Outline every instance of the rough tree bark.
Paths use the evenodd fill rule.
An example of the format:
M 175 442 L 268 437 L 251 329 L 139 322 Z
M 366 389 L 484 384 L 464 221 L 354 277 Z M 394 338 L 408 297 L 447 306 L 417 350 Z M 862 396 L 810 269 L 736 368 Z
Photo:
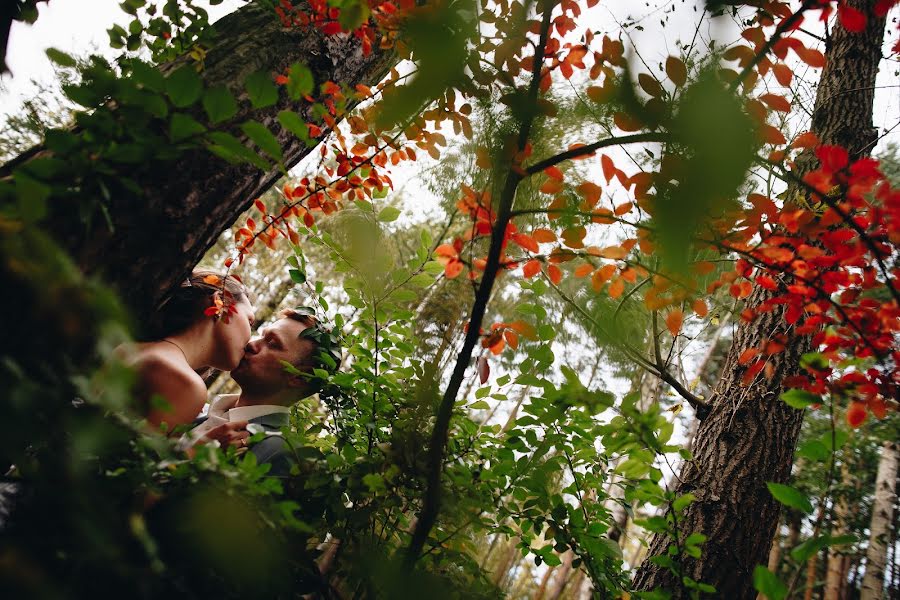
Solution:
M 875 496 L 873 505 L 868 549 L 866 555 L 866 568 L 861 591 L 861 600 L 879 600 L 884 597 L 884 584 L 887 553 L 887 543 L 890 538 L 890 527 L 893 520 L 893 513 L 897 498 L 897 487 L 898 465 L 900 461 L 900 443 L 889 441 L 884 443 L 876 477 Z
M 810 349 L 809 339 L 795 335 L 780 311 L 773 311 L 738 327 L 720 379 L 710 400 L 711 411 L 699 426 L 693 449 L 694 460 L 683 466 L 676 493 L 693 493 L 697 499 L 679 517 L 678 527 L 684 537 L 695 531 L 708 536 L 699 559 L 684 558 L 683 574 L 716 587 L 716 597 L 748 600 L 757 596 L 751 581 L 755 565 L 765 564 L 781 508 L 767 490 L 766 481 L 783 483 L 788 480 L 803 414 L 780 401 L 783 378 L 798 372 L 800 356 Z M 871 123 L 875 79 L 880 59 L 885 20 L 875 18 L 872 9 L 876 0 L 851 0 L 848 4 L 868 14 L 866 30 L 855 35 L 835 25 L 826 51 L 827 63 L 822 72 L 812 119 L 812 129 L 823 143 L 844 146 L 856 158 L 869 153 L 878 135 Z M 775 371 L 772 378 L 760 376 L 748 386 L 740 383 L 745 368 L 738 364 L 738 357 L 745 348 L 756 347 L 780 332 L 787 336 L 786 351 L 769 359 Z M 636 590 L 668 589 L 673 598 L 688 597 L 677 576 L 646 559 L 633 578 Z M 666 536 L 654 535 L 648 556 L 663 555 L 671 542 Z M 751 308 L 763 301 L 769 292 L 758 287 L 747 301 Z M 814 167 L 814 158 L 799 168 L 803 173 Z
M 276 168 L 265 172 L 248 164 L 232 165 L 201 148 L 183 155 L 176 164 L 149 165 L 136 178 L 144 193 L 139 200 L 124 194 L 112 198 L 107 208 L 114 229 L 110 230 L 98 221 L 87 233 L 81 221 L 58 206 L 52 208 L 52 219 L 46 228 L 69 253 L 86 274 L 98 274 L 118 291 L 125 305 L 137 314 L 153 309 L 168 290 L 185 277 L 227 227 L 282 175 Z M 254 2 L 224 17 L 214 25 L 219 35 L 207 54 L 202 75 L 205 86 L 226 85 L 239 100 L 239 112 L 229 123 L 238 124 L 252 118 L 270 127 L 282 145 L 286 168 L 295 165 L 313 149 L 276 124 L 277 112 L 291 108 L 304 115 L 304 109 L 294 104 L 283 91 L 276 105 L 253 110 L 242 87 L 247 76 L 257 71 L 278 74 L 297 61 L 308 65 L 317 84 L 329 80 L 352 87 L 359 83 L 373 85 L 383 78 L 396 59 L 394 53 L 376 49 L 366 58 L 357 39 L 346 35 L 325 36 L 316 29 L 297 27 L 286 30 L 272 10 Z M 11 161 L 0 173 L 44 151 L 39 147 Z M 160 67 L 165 73 L 180 65 L 181 60 Z M 231 132 L 242 138 L 238 128 Z

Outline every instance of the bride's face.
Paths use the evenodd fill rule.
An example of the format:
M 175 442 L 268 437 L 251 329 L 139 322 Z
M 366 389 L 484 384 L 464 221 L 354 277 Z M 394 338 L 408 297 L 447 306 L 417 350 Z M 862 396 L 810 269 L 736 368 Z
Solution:
M 230 371 L 236 367 L 244 355 L 244 350 L 251 336 L 251 327 L 254 321 L 254 308 L 245 296 L 234 305 L 236 311 L 220 318 L 215 325 L 216 336 L 214 341 L 217 351 L 217 364 L 212 366 L 225 371 Z

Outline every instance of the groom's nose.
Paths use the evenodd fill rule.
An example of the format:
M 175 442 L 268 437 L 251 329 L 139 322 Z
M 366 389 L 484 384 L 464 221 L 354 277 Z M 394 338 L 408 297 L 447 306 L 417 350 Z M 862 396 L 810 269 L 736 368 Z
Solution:
M 245 347 L 245 354 L 254 354 L 258 353 L 260 345 L 262 338 L 252 338 Z

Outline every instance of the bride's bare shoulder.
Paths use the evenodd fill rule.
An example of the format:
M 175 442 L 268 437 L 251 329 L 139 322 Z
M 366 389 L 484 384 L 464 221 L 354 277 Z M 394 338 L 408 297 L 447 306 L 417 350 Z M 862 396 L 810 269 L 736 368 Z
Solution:
M 137 388 L 140 395 L 148 404 L 148 421 L 155 425 L 165 422 L 171 426 L 191 422 L 199 413 L 206 401 L 207 391 L 203 380 L 196 372 L 192 370 L 177 348 L 169 349 L 152 343 L 137 345 L 128 351 L 128 355 L 122 359 L 133 367 L 137 376 Z M 157 398 L 165 401 L 164 406 L 158 406 Z

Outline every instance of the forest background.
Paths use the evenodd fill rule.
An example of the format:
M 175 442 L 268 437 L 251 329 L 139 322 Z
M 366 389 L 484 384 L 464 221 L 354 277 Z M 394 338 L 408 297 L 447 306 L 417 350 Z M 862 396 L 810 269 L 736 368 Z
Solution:
M 825 30 L 810 17 L 784 66 L 760 76 L 779 93 L 742 85 L 786 139 L 769 132 L 763 165 L 722 151 L 723 130 L 754 149 L 753 122 L 716 87 L 701 87 L 710 59 L 758 67 L 740 34 L 768 13 L 790 18 L 772 2 L 758 10 L 666 3 L 596 33 L 602 87 L 577 78 L 584 65 L 577 40 L 556 52 L 553 86 L 531 109 L 500 93 L 504 85 L 528 90 L 528 75 L 502 77 L 512 62 L 502 61 L 488 97 L 451 76 L 429 79 L 402 62 L 392 79 L 417 81 L 393 100 L 407 112 L 369 121 L 350 120 L 325 156 L 312 152 L 243 216 L 216 215 L 221 230 L 237 219 L 202 259 L 211 267 L 246 257 L 237 273 L 256 290 L 264 322 L 282 306 L 311 303 L 344 334 L 346 370 L 323 397 L 296 407 L 297 449 L 305 470 L 284 497 L 250 464 L 215 454 L 161 468 L 166 443 L 109 418 L 128 407 L 127 374 L 94 366 L 122 335 L 112 323 L 126 323 L 112 300 L 73 272 L 54 244 L 4 228 L 6 269 L 27 255 L 33 269 L 24 288 L 42 290 L 31 329 L 72 341 L 51 349 L 32 341 L 8 356 L 3 373 L 12 377 L 5 453 L 20 469 L 9 478 L 32 487 L 4 536 L 4 578 L 30 595 L 54 595 L 72 584 L 102 589 L 302 593 L 396 597 L 426 593 L 545 598 L 622 595 L 628 590 L 659 594 L 839 598 L 874 592 L 870 565 L 880 560 L 879 595 L 897 594 L 896 390 L 895 205 L 884 192 L 851 210 L 870 216 L 848 268 L 857 273 L 867 251 L 885 262 L 868 283 L 840 282 L 880 300 L 882 314 L 839 314 L 826 331 L 851 339 L 822 353 L 796 352 L 793 367 L 782 367 L 776 345 L 791 346 L 782 327 L 748 345 L 737 329 L 753 322 L 746 313 L 778 253 L 705 243 L 678 234 L 717 231 L 712 222 L 735 208 L 699 194 L 699 214 L 655 216 L 639 174 L 661 169 L 665 153 L 701 163 L 703 184 L 717 185 L 713 167 L 733 173 L 714 194 L 742 195 L 741 210 L 765 214 L 775 233 L 786 205 L 822 220 L 828 198 L 802 202 L 776 180 L 779 147 L 816 147 L 802 132 L 828 138 L 810 119 L 823 60 L 812 54 Z M 166 144 L 183 152 L 200 139 L 222 159 L 265 170 L 289 154 L 252 126 L 237 130 L 263 151 L 253 159 L 224 137 L 208 138 L 205 123 L 227 123 L 238 109 L 221 93 L 193 91 L 193 77 L 171 69 L 183 80 L 156 90 L 168 105 L 162 118 L 145 97 L 137 109 L 167 120 Z M 703 522 L 718 500 L 678 478 L 692 466 L 697 412 L 710 424 L 729 374 L 760 403 L 743 412 L 789 413 L 794 426 L 756 434 L 728 413 L 724 437 L 733 426 L 752 461 L 702 465 L 714 489 L 731 489 L 730 518 Z M 605 137 L 641 130 L 646 149 L 610 147 L 601 161 L 546 165 L 535 185 L 515 192 L 521 230 L 488 236 L 502 211 L 481 192 L 504 181 L 505 138 L 528 122 L 546 120 L 528 140 L 538 159 L 570 146 L 590 125 Z M 24 153 L 51 128 L 77 121 L 73 101 L 91 110 L 121 91 L 87 97 L 77 91 L 103 85 L 101 63 L 51 51 L 60 77 L 6 125 L 7 158 Z M 299 187 L 324 169 L 350 180 L 341 167 L 365 156 L 371 141 L 345 142 L 384 131 L 424 109 L 428 124 L 403 130 L 409 146 L 394 143 L 397 167 L 328 194 L 335 201 L 282 215 Z M 405 27 L 420 73 L 460 70 L 472 43 L 464 25 L 467 6 L 449 2 L 422 12 L 423 31 L 442 33 L 454 65 Z M 897 123 L 896 62 L 889 34 L 875 96 L 876 139 L 852 150 L 854 158 L 875 150 L 888 177 L 897 173 L 896 148 L 886 144 Z M 313 67 L 270 71 L 271 83 L 234 81 L 241 108 L 266 109 L 267 95 L 302 104 L 321 81 Z M 203 41 L 204 18 L 180 16 L 181 29 L 126 31 L 118 43 L 154 63 L 175 58 L 171 33 Z M 42 227 L 47 217 L 24 209 L 60 194 L 40 189 L 46 172 L 21 171 L 15 158 L 5 180 L 12 204 L 3 218 Z M 681 116 L 685 89 L 692 104 L 736 119 L 742 126 L 669 141 L 659 134 Z M 166 282 L 152 269 L 131 280 L 109 269 L 105 279 L 135 284 L 123 299 L 136 315 L 165 294 Z M 147 530 L 141 494 L 164 495 L 172 540 Z M 518 271 L 485 286 L 494 240 L 507 237 Z M 87 272 L 100 272 L 72 231 L 47 229 Z M 185 45 L 191 69 L 203 76 L 214 39 Z M 247 552 L 227 552 L 221 523 L 243 522 Z M 283 238 L 269 250 L 247 247 L 266 223 Z M 648 42 L 681 22 L 695 25 L 667 48 Z M 352 85 L 341 90 L 318 87 L 329 111 L 356 91 Z M 467 335 L 465 325 L 477 310 L 489 312 L 485 336 Z M 278 123 L 306 143 L 315 130 L 278 114 Z M 154 90 L 139 66 L 120 63 L 118 75 Z M 811 373 L 807 387 L 784 393 L 783 379 L 803 371 Z M 806 297 L 831 296 L 846 310 L 857 298 L 806 289 Z M 681 262 L 702 265 L 701 282 L 687 282 Z M 328 130 L 328 112 L 309 110 L 310 125 Z M 687 201 L 658 181 L 652 196 Z M 854 185 L 877 187 L 850 179 L 833 183 L 850 197 Z M 68 411 L 74 394 L 98 410 Z M 758 376 L 785 398 L 753 390 Z M 528 5 L 521 14 L 549 15 L 546 5 Z M 795 276 L 793 259 L 781 261 L 781 276 Z M 106 220 L 115 222 L 117 202 L 109 197 Z M 649 288 L 668 298 L 660 305 L 643 293 Z M 650 223 L 660 238 L 633 234 Z M 126 12 L 147 10 L 143 2 L 125 2 Z M 741 251 L 758 262 L 732 266 Z M 59 504 L 62 486 L 76 500 Z M 170 164 L 172 155 L 140 158 Z

